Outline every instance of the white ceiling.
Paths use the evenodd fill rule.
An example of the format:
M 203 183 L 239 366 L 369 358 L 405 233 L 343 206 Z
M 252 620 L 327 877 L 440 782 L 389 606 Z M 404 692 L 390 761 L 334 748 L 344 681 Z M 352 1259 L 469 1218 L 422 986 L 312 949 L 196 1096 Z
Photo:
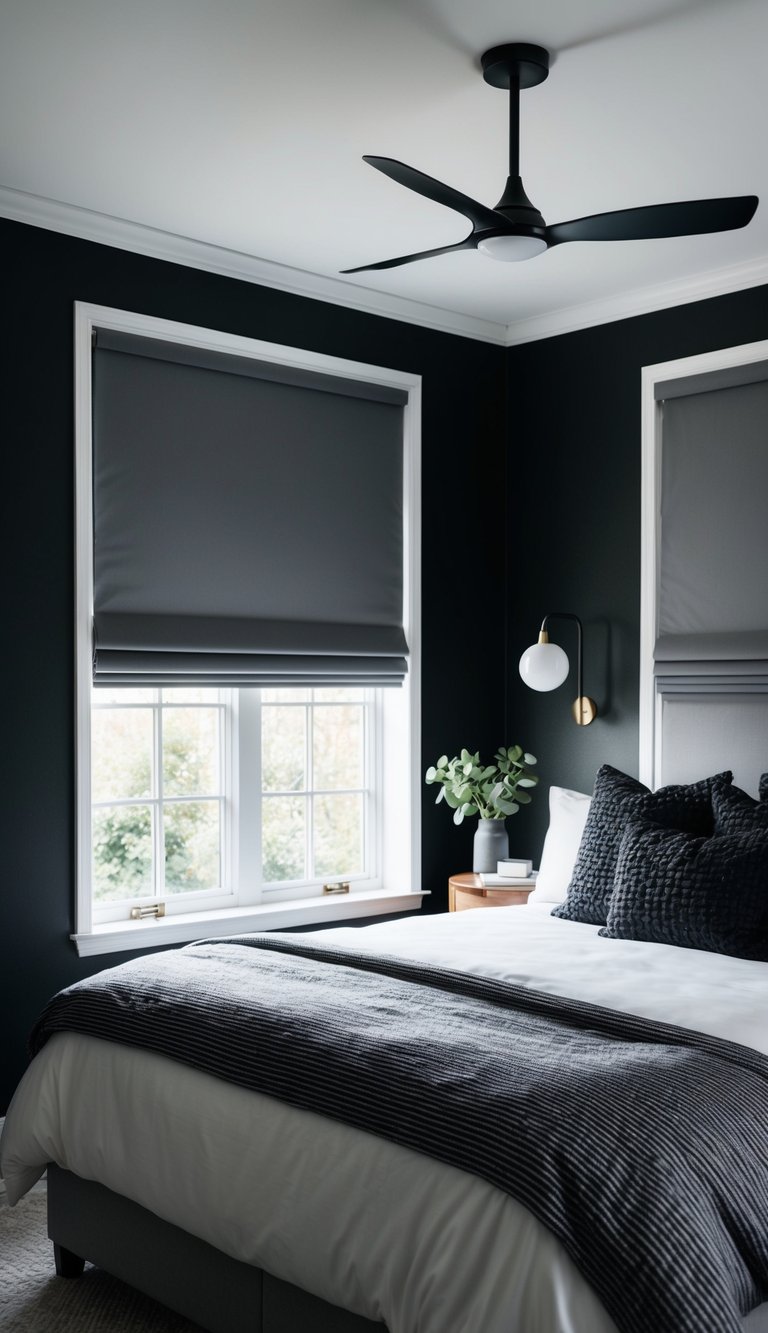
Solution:
M 332 299 L 357 304 L 411 301 L 490 328 L 546 329 L 558 322 L 591 323 L 599 310 L 669 303 L 678 289 L 705 290 L 744 285 L 768 263 L 768 156 L 766 152 L 768 4 L 763 0 L 299 0 L 3 0 L 0 4 L 0 180 L 8 216 L 17 190 L 334 280 Z M 361 161 L 364 152 L 398 158 L 492 206 L 501 194 L 507 171 L 507 96 L 482 81 L 479 53 L 505 41 L 533 41 L 553 51 L 549 80 L 522 95 L 521 168 L 528 194 L 549 222 L 670 200 L 756 192 L 763 200 L 754 221 L 743 231 L 687 239 L 560 246 L 525 264 L 500 264 L 466 251 L 388 271 L 338 278 L 339 269 L 459 240 L 469 227 L 463 218 L 398 186 Z

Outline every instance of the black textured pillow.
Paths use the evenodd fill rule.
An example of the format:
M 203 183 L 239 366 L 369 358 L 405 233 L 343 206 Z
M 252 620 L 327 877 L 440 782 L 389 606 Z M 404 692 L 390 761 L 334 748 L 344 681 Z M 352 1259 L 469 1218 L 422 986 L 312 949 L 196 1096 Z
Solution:
M 761 774 L 759 785 L 759 794 L 760 800 L 768 802 L 768 773 Z
M 631 819 L 648 818 L 668 828 L 678 829 L 697 836 L 709 836 L 713 830 L 711 795 L 713 783 L 726 784 L 732 782 L 732 773 L 726 772 L 693 784 L 668 786 L 653 792 L 637 780 L 604 764 L 598 771 L 593 796 L 566 901 L 555 908 L 551 915 L 574 921 L 605 925 L 622 836 Z
M 602 936 L 662 943 L 768 961 L 768 833 L 758 830 L 700 838 L 644 820 L 631 821 L 622 838 L 616 869 L 616 882 Z
M 760 832 L 768 838 L 768 801 L 764 800 L 757 801 L 739 788 L 716 782 L 713 787 L 712 802 L 715 834 Z

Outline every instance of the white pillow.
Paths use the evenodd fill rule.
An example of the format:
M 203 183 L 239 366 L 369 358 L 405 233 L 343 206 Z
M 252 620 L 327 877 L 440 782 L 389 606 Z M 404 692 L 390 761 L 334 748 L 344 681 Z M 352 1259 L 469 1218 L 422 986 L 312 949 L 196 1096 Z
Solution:
M 535 888 L 529 896 L 528 902 L 541 902 L 560 903 L 565 902 L 592 797 L 582 793 L 553 786 L 549 792 L 550 821 L 542 853 L 540 868 Z

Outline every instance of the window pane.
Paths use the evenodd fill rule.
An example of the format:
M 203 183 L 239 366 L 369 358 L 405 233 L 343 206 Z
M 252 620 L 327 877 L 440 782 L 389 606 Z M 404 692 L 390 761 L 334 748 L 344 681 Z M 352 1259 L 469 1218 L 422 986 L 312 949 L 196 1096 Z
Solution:
M 204 802 L 181 802 L 164 806 L 164 826 L 166 889 L 168 893 L 179 893 L 196 891 L 218 887 L 221 881 L 220 858 L 220 803 L 216 801 Z
M 306 878 L 305 853 L 306 797 L 272 797 L 264 800 L 262 810 L 262 870 L 264 881 L 269 882 Z
M 97 709 L 92 712 L 92 782 L 93 800 L 97 802 L 150 796 L 152 789 L 153 714 L 152 708 L 128 709 Z
M 189 687 L 167 688 L 162 689 L 162 699 L 164 703 L 186 704 L 190 705 L 200 703 L 217 703 L 219 696 L 218 687 L 205 688 Z
M 262 708 L 262 786 L 264 791 L 299 791 L 305 788 L 305 731 L 306 711 L 305 707 L 288 707 L 268 705 Z
M 327 789 L 361 787 L 362 778 L 363 707 L 359 705 L 326 706 L 313 709 L 313 759 L 314 771 L 313 786 L 317 789 Z
M 217 795 L 219 791 L 219 710 L 212 708 L 164 708 L 162 712 L 163 738 L 163 791 L 165 796 L 206 795 Z
M 314 797 L 314 872 L 316 876 L 326 879 L 342 878 L 346 875 L 361 872 L 363 868 L 363 805 L 361 795 L 334 795 Z
M 93 818 L 94 899 L 98 902 L 118 901 L 127 898 L 153 895 L 152 854 L 152 813 L 149 806 L 131 805 L 94 810 Z
M 363 691 L 360 687 L 349 686 L 341 687 L 334 687 L 316 688 L 313 693 L 314 702 L 332 703 L 345 702 L 360 702 Z
M 149 688 L 138 688 L 116 687 L 111 688 L 93 685 L 92 690 L 92 702 L 95 707 L 113 704 L 119 705 L 142 704 L 150 704 L 155 701 L 156 690 Z
M 261 688 L 261 703 L 277 703 L 284 702 L 297 704 L 308 702 L 310 697 L 310 690 L 303 687 L 297 687 L 283 686 L 285 687 L 267 688 Z

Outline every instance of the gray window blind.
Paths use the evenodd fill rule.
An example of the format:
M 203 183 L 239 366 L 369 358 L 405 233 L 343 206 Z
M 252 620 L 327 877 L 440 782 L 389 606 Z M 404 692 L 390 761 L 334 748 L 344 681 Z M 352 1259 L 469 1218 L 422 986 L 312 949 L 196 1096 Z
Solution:
M 655 675 L 664 692 L 717 691 L 731 688 L 745 692 L 766 687 L 768 672 L 768 365 L 762 363 L 688 378 L 657 386 L 657 392 L 669 391 L 662 405 L 662 461 L 659 626 L 655 654 Z
M 93 349 L 94 547 L 94 679 L 97 684 L 399 684 L 406 672 L 407 647 L 403 627 L 403 410 L 407 394 L 387 387 L 126 334 L 98 330 Z

